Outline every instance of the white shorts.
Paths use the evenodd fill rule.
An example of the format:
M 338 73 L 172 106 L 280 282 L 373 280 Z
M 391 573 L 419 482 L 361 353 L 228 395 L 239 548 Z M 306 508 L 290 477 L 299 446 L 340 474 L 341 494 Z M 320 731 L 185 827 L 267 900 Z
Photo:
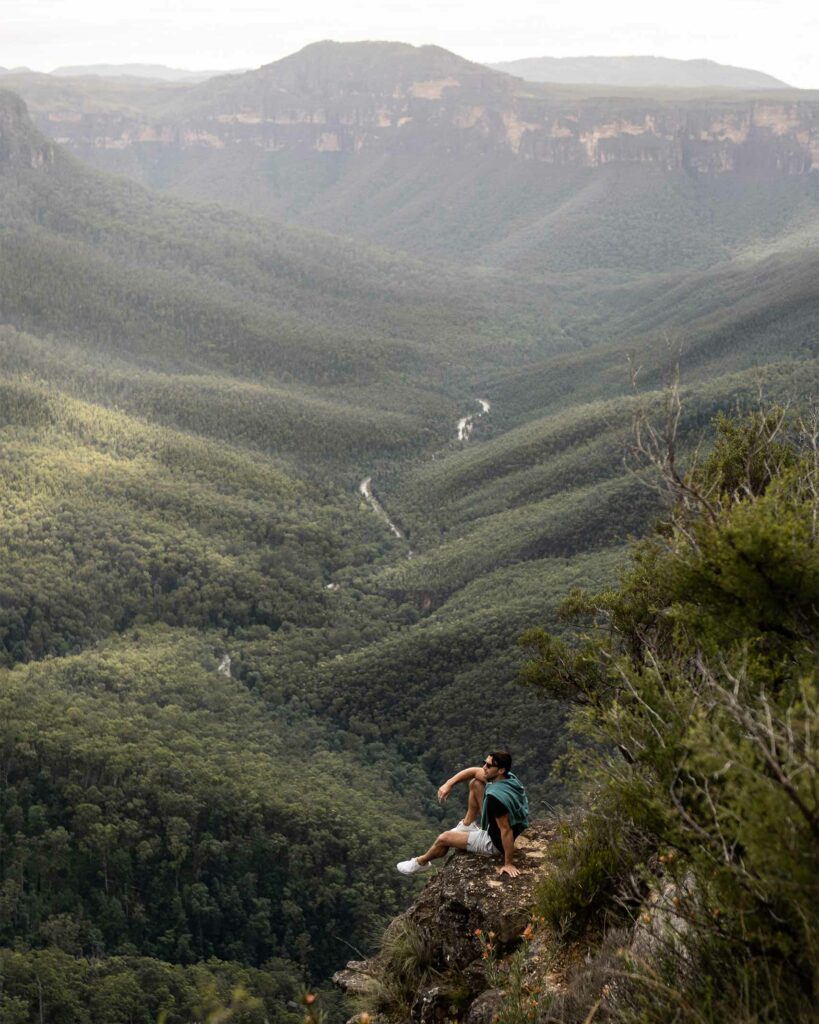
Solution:
M 468 852 L 482 856 L 501 856 L 501 851 L 494 845 L 487 830 L 472 830 L 468 835 L 466 848 Z

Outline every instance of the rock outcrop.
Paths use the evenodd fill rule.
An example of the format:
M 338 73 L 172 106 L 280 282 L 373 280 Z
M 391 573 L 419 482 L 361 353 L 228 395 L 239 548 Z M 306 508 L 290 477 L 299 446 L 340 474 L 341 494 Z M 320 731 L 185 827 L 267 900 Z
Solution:
M 392 1006 L 390 1017 L 403 1014 L 405 1019 L 427 1024 L 435 1021 L 460 1019 L 475 1024 L 489 1024 L 504 996 L 493 983 L 493 972 L 507 955 L 528 939 L 536 885 L 549 842 L 556 832 L 550 823 L 537 823 L 516 841 L 515 863 L 522 871 L 516 879 L 497 875 L 498 861 L 454 852 L 436 871 L 412 906 L 389 925 L 384 948 L 390 945 L 390 934 L 410 933 L 423 959 L 423 969 L 418 972 L 418 988 L 408 993 L 402 1006 Z M 334 982 L 352 997 L 371 996 L 385 976 L 388 984 L 395 967 L 384 955 L 369 961 L 352 961 L 334 976 Z
M 544 1019 L 589 1020 L 602 1010 L 601 1016 L 632 998 L 623 978 L 623 970 L 639 970 L 675 950 L 680 972 L 687 970 L 684 936 L 701 908 L 691 878 L 680 883 L 663 876 L 661 863 L 655 862 L 656 876 L 631 920 L 575 936 L 550 927 L 533 910 L 549 847 L 566 823 L 543 822 L 533 825 L 516 843 L 515 862 L 522 872 L 515 880 L 496 875 L 497 862 L 456 852 L 432 876 L 414 903 L 387 927 L 379 955 L 369 960 L 352 961 L 332 979 L 361 1008 L 348 1024 L 487 1024 L 501 1016 L 510 1020 Z

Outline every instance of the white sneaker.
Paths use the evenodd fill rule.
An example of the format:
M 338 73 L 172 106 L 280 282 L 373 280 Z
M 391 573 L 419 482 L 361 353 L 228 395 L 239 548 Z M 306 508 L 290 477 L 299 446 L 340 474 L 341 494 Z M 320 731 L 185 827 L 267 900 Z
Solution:
M 474 821 L 467 826 L 462 819 L 451 831 L 462 833 L 469 833 L 479 830 L 479 827 Z
M 410 860 L 402 861 L 397 864 L 397 870 L 403 874 L 408 875 L 429 870 L 433 865 L 429 862 L 423 864 L 419 863 L 418 858 L 411 858 Z

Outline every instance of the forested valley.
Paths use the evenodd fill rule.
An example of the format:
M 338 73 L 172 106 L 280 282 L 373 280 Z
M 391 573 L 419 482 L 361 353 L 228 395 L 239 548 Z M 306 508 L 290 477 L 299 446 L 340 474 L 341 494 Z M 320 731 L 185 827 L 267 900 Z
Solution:
M 673 195 L 663 256 L 649 254 L 666 228 L 632 218 L 642 196 L 634 165 L 621 172 L 598 219 L 590 175 L 557 225 L 488 243 L 497 227 L 481 211 L 447 207 L 461 234 L 423 243 L 425 213 L 405 194 L 387 225 L 374 204 L 365 231 L 343 231 L 343 219 L 356 219 L 368 178 L 335 191 L 337 224 L 284 223 L 223 204 L 171 197 L 88 167 L 36 130 L 18 95 L 0 91 L 0 943 L 0 1023 L 177 1024 L 203 1020 L 299 1022 L 306 985 L 334 1023 L 350 1015 L 328 978 L 351 956 L 374 949 L 384 924 L 415 891 L 394 866 L 449 820 L 434 798 L 441 779 L 496 747 L 510 747 L 538 818 L 570 805 L 579 790 L 567 754 L 573 697 L 545 678 L 552 647 L 522 686 L 525 631 L 544 626 L 555 642 L 576 643 L 561 608 L 572 591 L 608 592 L 628 565 L 630 545 L 670 510 L 654 466 L 634 451 L 634 423 L 663 421 L 674 381 L 681 401 L 674 437 L 680 461 L 714 447 L 719 414 L 779 405 L 806 409 L 819 385 L 816 172 L 766 184 L 759 178 L 682 187 L 648 169 L 653 211 Z M 358 489 L 366 477 L 397 529 L 390 530 Z M 708 251 L 704 209 L 720 211 Z M 505 164 L 493 157 L 483 180 L 500 180 Z M 629 221 L 628 244 L 618 251 L 619 218 Z M 459 441 L 457 423 L 474 415 L 472 433 Z M 695 231 L 685 219 L 695 206 L 704 218 Z M 605 730 L 582 742 L 611 743 Z

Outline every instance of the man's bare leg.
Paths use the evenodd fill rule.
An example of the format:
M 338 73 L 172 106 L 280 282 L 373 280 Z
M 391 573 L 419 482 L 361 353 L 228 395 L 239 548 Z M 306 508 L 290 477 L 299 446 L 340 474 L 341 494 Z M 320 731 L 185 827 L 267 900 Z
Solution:
M 469 787 L 468 804 L 466 813 L 463 819 L 463 824 L 468 825 L 475 821 L 479 821 L 483 803 L 485 787 L 485 782 L 476 778 L 470 780 Z
M 424 864 L 444 856 L 450 848 L 462 849 L 463 850 L 467 848 L 468 838 L 468 833 L 462 832 L 448 831 L 439 835 L 428 851 L 416 858 L 419 864 Z

